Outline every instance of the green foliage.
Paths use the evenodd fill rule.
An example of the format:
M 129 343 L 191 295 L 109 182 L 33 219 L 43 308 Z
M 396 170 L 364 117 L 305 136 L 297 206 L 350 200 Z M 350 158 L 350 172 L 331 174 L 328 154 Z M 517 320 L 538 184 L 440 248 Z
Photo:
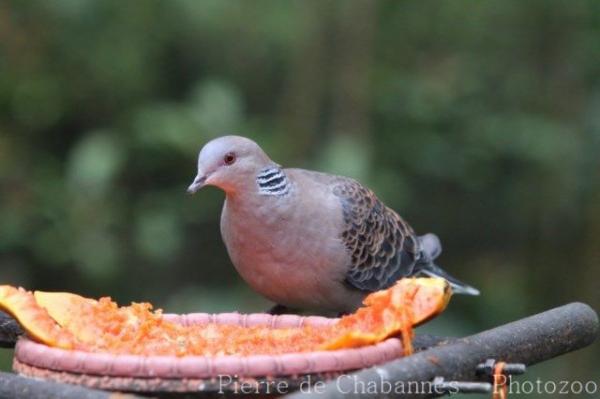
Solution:
M 8 350 L 0 349 L 0 370 L 4 371 L 5 370 L 10 370 L 12 366 L 12 358 L 14 351 L 12 350 Z
M 184 190 L 194 176 L 196 152 L 206 141 L 221 134 L 236 133 L 255 138 L 280 164 L 313 168 L 358 177 L 407 218 L 419 232 L 436 231 L 446 248 L 440 263 L 483 291 L 481 299 L 458 299 L 439 329 L 464 334 L 569 301 L 579 299 L 600 307 L 598 262 L 600 258 L 600 59 L 600 3 L 593 1 L 465 1 L 443 2 L 395 1 L 193 1 L 4 1 L 0 11 L 0 282 L 40 289 L 74 291 L 93 296 L 110 295 L 121 301 L 150 300 L 170 310 L 260 310 L 267 305 L 242 286 L 220 241 L 218 220 L 223 194 L 210 189 L 190 198 Z

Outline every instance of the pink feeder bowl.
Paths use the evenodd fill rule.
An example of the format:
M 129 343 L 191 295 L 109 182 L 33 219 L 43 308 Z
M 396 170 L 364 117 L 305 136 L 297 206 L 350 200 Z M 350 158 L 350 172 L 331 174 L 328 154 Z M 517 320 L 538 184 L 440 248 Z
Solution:
M 16 346 L 13 368 L 18 374 L 62 382 L 83 385 L 91 388 L 132 392 L 209 393 L 239 393 L 283 394 L 298 388 L 302 384 L 311 384 L 334 378 L 341 374 L 383 363 L 402 356 L 403 348 L 400 339 L 391 338 L 374 345 L 350 349 L 269 355 L 237 356 L 233 355 L 213 356 L 150 356 L 116 355 L 65 350 L 51 347 L 21 337 Z M 211 323 L 247 326 L 263 325 L 271 328 L 300 327 L 304 325 L 325 326 L 335 323 L 336 319 L 290 315 L 244 314 L 233 313 L 213 314 L 198 313 L 185 315 L 164 315 L 167 320 L 185 325 L 203 325 Z

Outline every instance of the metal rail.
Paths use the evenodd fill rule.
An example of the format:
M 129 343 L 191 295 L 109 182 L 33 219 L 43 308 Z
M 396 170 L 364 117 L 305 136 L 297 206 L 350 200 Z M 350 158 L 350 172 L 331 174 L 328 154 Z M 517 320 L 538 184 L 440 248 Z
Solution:
M 40 380 L 19 376 L 15 374 L 0 372 L 0 399 L 94 399 L 143 399 L 137 396 L 97 390 L 87 388 L 73 385 Z
M 333 381 L 320 389 L 309 390 L 288 395 L 288 399 L 303 399 L 315 397 L 322 399 L 370 397 L 425 398 L 440 396 L 430 388 L 426 384 L 433 385 L 434 378 L 441 377 L 446 381 L 477 381 L 476 370 L 478 365 L 490 357 L 504 361 L 532 365 L 580 349 L 591 344 L 597 338 L 599 330 L 598 316 L 592 308 L 583 303 L 572 303 L 533 316 L 420 352 L 408 357 L 399 359 L 380 366 L 364 370 Z M 363 388 L 374 384 L 382 389 L 377 392 L 366 392 Z M 391 384 L 392 392 L 386 392 Z
M 19 335 L 22 334 L 22 330 L 16 321 L 8 315 L 6 313 L 0 312 L 0 348 L 9 348 L 14 347 Z

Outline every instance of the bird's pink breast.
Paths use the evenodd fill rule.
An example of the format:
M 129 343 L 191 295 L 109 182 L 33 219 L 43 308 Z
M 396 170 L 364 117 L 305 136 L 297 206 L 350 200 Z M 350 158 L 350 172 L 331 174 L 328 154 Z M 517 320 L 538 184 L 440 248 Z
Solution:
M 242 202 L 226 200 L 221 221 L 222 234 L 233 264 L 244 279 L 253 289 L 274 302 L 292 307 L 307 308 L 337 308 L 332 302 L 347 302 L 345 287 L 340 283 L 345 273 L 345 268 L 349 261 L 334 224 L 336 216 L 323 214 L 327 209 L 322 207 L 302 206 L 292 198 L 271 198 L 265 199 L 258 197 L 254 202 L 252 198 L 247 198 Z

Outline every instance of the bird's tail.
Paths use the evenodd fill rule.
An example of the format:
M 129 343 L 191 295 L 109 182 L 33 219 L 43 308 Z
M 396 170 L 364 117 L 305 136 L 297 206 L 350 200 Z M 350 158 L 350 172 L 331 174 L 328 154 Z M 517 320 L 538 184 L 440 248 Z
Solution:
M 472 295 L 476 296 L 480 294 L 479 290 L 457 279 L 432 262 L 423 263 L 418 266 L 418 272 L 422 274 L 426 275 L 430 277 L 440 277 L 446 279 L 450 285 L 452 289 L 453 293 L 457 294 Z

